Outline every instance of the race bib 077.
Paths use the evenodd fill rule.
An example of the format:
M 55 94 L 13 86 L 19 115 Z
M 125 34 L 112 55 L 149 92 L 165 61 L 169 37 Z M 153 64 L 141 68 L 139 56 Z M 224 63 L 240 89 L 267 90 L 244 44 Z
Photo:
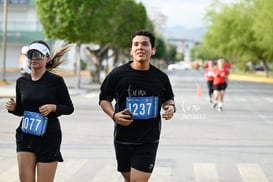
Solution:
M 147 97 L 127 97 L 126 100 L 126 109 L 130 111 L 133 115 L 133 119 L 147 119 L 156 118 L 158 115 L 158 97 L 154 96 L 151 96 Z
M 32 134 L 38 136 L 42 136 L 45 132 L 48 120 L 48 118 L 43 116 L 39 113 L 35 112 L 25 111 L 24 114 L 22 122 L 22 124 L 21 128 L 24 133 Z

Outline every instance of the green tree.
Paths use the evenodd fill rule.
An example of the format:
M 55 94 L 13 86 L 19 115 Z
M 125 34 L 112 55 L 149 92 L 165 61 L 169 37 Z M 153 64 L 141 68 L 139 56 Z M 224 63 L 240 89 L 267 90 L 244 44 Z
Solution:
M 112 18 L 114 2 L 110 0 L 36 0 L 37 10 L 46 35 L 49 38 L 66 40 L 66 41 L 78 43 L 83 43 L 96 42 L 105 37 L 99 38 L 98 35 L 98 30 L 103 30 L 104 27 L 110 28 L 108 18 Z
M 192 60 L 213 60 L 218 58 L 218 54 L 217 54 L 215 49 L 208 47 L 209 45 L 205 44 L 207 43 L 205 42 L 202 43 L 195 46 L 191 49 L 190 56 Z
M 177 49 L 175 45 L 169 44 L 166 45 L 166 50 L 165 59 L 167 63 L 168 64 L 178 61 L 176 58 L 177 53 Z
M 263 54 L 262 58 L 265 58 L 262 61 L 265 67 L 266 71 L 266 76 L 269 77 L 269 73 L 268 66 L 269 63 L 273 63 L 273 47 L 272 43 L 273 39 L 273 31 L 272 33 L 273 27 L 273 16 L 272 11 L 273 5 L 273 1 L 269 0 L 252 0 L 254 1 L 253 5 L 253 9 L 251 9 L 252 15 L 252 16 L 256 18 L 254 19 L 253 24 L 254 36 L 256 37 L 258 46 L 263 50 L 265 50 L 261 53 Z
M 69 42 L 73 42 L 77 44 L 77 51 L 82 43 L 94 43 L 100 45 L 100 50 L 91 50 L 89 52 L 98 68 L 98 72 L 99 72 L 102 59 L 106 57 L 109 48 L 114 48 L 125 47 L 128 43 L 129 36 L 133 31 L 146 27 L 147 19 L 145 8 L 141 3 L 137 4 L 132 0 L 53 0 L 36 0 L 37 10 L 47 38 L 64 40 Z M 79 70 L 81 66 L 80 65 L 79 51 L 78 51 L 77 66 L 78 79 L 80 77 Z M 79 87 L 79 81 L 77 87 Z
M 130 35 L 137 30 L 146 28 L 148 24 L 148 20 L 145 8 L 142 3 L 136 3 L 132 0 L 121 0 L 116 2 L 114 8 L 114 13 L 113 17 L 109 18 L 110 23 L 110 27 L 106 28 L 106 26 L 103 30 L 105 34 L 104 38 L 97 42 L 101 47 L 97 50 L 93 50 L 89 49 L 89 54 L 95 62 L 98 70 L 100 70 L 101 64 L 103 60 L 109 58 L 108 53 L 109 49 L 113 50 L 113 54 L 110 56 L 114 58 L 114 64 L 119 61 L 119 55 L 123 54 L 127 57 L 130 57 L 129 51 L 130 43 L 129 39 Z M 107 67 L 106 72 L 110 71 L 111 68 Z M 100 78 L 99 73 L 101 72 L 97 71 L 97 77 Z M 96 82 L 100 82 L 99 78 Z
M 153 57 L 156 59 L 161 59 L 165 57 L 166 51 L 166 47 L 165 42 L 163 38 L 159 36 L 157 36 L 156 41 L 156 53 Z
M 96 43 L 104 39 L 107 34 L 103 32 L 104 27 L 109 28 L 110 26 L 110 22 L 109 18 L 113 17 L 113 13 L 114 1 L 108 0 L 36 0 L 37 10 L 46 35 L 48 38 L 65 40 L 66 41 L 76 43 L 77 53 L 77 65 L 76 69 L 78 78 L 77 87 L 78 89 L 80 86 L 80 72 L 81 64 L 79 50 L 81 43 L 87 43 L 94 42 Z
M 255 64 L 262 62 L 266 70 L 266 75 L 268 78 L 269 74 L 267 69 L 269 63 L 272 63 L 273 51 L 273 47 L 271 44 L 273 38 L 272 33 L 273 23 L 273 17 L 271 10 L 273 7 L 273 2 L 269 0 L 242 0 L 228 6 L 217 2 L 212 5 L 206 16 L 208 24 L 208 31 L 205 36 L 203 43 L 200 47 L 209 47 L 215 50 L 216 55 L 226 57 L 233 61 L 236 60 L 239 65 L 245 65 L 246 61 L 251 61 Z

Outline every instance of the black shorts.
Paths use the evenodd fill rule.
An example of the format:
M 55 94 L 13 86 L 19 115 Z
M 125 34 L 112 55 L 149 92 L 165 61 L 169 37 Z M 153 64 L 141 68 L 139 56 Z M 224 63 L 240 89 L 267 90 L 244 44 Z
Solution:
M 61 131 L 50 132 L 46 132 L 44 136 L 41 137 L 23 133 L 20 127 L 19 126 L 16 130 L 16 148 L 17 152 L 30 152 L 35 153 L 37 158 L 36 161 L 38 162 L 42 162 L 47 163 L 56 161 L 63 162 L 63 160 L 62 156 L 60 152 L 61 138 L 62 138 Z
M 153 170 L 155 163 L 156 155 L 158 147 L 158 143 L 135 144 L 119 144 L 115 143 L 115 147 L 116 157 L 118 165 L 118 171 L 121 172 L 129 172 L 132 168 L 145 172 L 151 173 Z
M 215 85 L 213 85 L 213 89 L 218 91 L 223 90 L 225 90 L 227 87 L 227 83 L 226 82 L 221 84 Z

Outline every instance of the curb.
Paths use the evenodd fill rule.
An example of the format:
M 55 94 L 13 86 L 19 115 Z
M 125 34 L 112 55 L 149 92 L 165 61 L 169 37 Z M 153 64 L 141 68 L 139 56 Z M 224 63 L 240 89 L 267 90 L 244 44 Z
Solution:
M 259 77 L 251 76 L 239 75 L 235 75 L 231 74 L 230 76 L 229 74 L 229 79 L 232 80 L 241 81 L 256 82 L 265 83 L 269 83 L 273 84 L 273 78 Z

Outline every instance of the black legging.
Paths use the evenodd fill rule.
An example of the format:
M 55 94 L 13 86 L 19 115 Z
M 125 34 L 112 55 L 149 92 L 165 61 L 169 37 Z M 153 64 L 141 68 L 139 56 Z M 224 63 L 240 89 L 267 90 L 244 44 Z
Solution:
M 213 94 L 213 81 L 211 80 L 212 81 L 208 80 L 207 82 L 208 90 L 209 97 L 211 98 Z

